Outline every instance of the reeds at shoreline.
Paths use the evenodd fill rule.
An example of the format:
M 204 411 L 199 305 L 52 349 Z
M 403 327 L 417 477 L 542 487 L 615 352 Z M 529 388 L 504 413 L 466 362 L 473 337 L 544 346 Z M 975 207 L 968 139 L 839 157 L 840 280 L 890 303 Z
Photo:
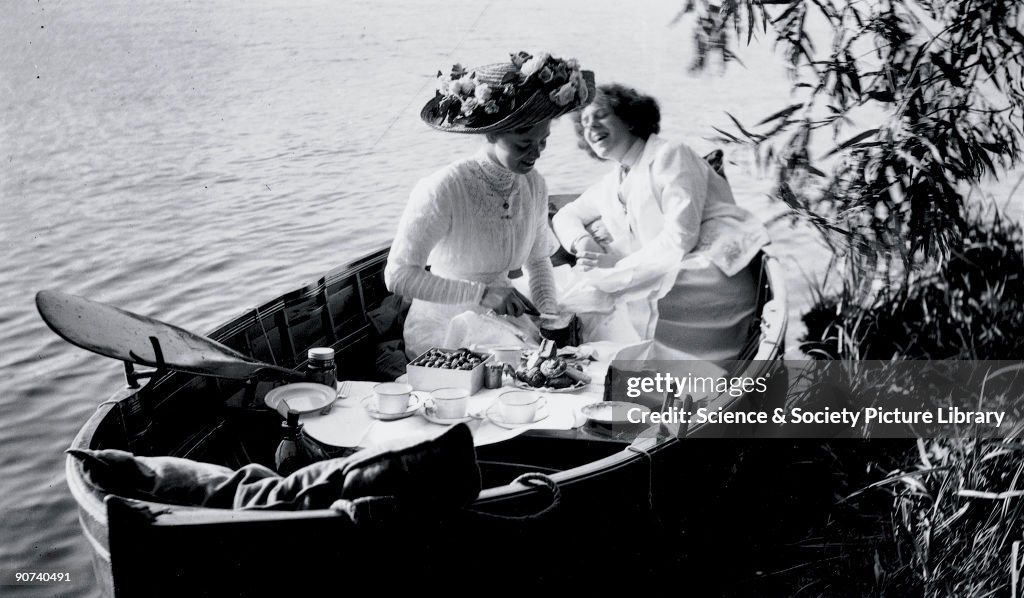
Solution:
M 1024 531 L 1024 444 L 1019 423 L 1000 438 L 957 437 L 880 442 L 876 440 L 853 441 L 838 452 L 828 442 L 822 447 L 836 478 L 844 481 L 832 489 L 848 492 L 836 499 L 826 517 L 816 522 L 805 519 L 806 537 L 792 546 L 808 551 L 803 560 L 795 553 L 791 565 L 770 575 L 785 594 L 805 596 L 857 595 L 862 596 L 1020 596 L 1024 590 L 1021 574 Z M 814 358 L 852 360 L 1004 360 L 1024 357 L 1024 235 L 1021 227 L 996 211 L 973 208 L 966 214 L 963 246 L 943 262 L 894 284 L 879 285 L 868 301 L 863 300 L 861 281 L 846 281 L 834 295 L 821 294 L 806 317 L 805 353 Z M 1009 410 L 1018 410 L 1021 397 L 1003 395 L 985 398 Z M 885 387 L 863 388 L 873 402 L 885 401 Z M 892 469 L 878 468 L 885 461 Z

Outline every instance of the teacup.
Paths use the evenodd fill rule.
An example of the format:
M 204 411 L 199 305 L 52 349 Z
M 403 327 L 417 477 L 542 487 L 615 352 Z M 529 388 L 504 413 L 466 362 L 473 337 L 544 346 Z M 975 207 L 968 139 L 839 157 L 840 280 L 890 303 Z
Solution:
M 523 390 L 507 391 L 500 395 L 498 401 L 498 408 L 500 416 L 505 422 L 515 424 L 523 424 L 533 422 L 539 409 L 546 404 L 546 398 L 534 392 Z
M 466 417 L 468 408 L 468 397 L 471 395 L 467 389 L 459 388 L 441 388 L 430 392 L 430 400 L 433 404 L 433 411 L 437 418 L 444 419 L 456 419 Z
M 383 414 L 396 414 L 404 412 L 408 409 L 410 397 L 413 389 L 410 385 L 404 383 L 390 382 L 377 384 L 373 388 L 376 397 L 377 411 Z

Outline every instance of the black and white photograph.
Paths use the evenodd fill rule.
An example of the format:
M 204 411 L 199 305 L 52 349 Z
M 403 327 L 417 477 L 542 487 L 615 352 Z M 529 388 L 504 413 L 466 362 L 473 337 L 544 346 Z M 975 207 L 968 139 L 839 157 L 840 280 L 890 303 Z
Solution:
M 0 21 L 0 373 L 0 596 L 247 596 L 414 592 L 491 595 L 513 591 L 684 594 L 698 596 L 1024 596 L 1024 5 L 1017 0 L 945 0 L 331 1 L 40 0 L 9 2 Z

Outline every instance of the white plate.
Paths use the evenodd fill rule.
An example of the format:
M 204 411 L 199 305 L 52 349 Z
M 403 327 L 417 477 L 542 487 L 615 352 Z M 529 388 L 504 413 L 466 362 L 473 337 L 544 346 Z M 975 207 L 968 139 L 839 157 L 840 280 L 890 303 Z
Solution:
M 317 413 L 326 414 L 336 398 L 336 391 L 325 385 L 314 383 L 293 383 L 274 388 L 267 393 L 264 400 L 265 404 L 285 416 L 289 410 L 302 414 Z
M 628 411 L 631 409 L 639 409 L 641 413 L 649 413 L 652 409 L 640 404 L 622 401 L 601 401 L 586 405 L 580 408 L 580 411 L 587 419 L 597 423 L 606 424 L 634 424 L 628 418 Z
M 405 411 L 397 413 L 382 413 L 376 410 L 376 405 L 377 401 L 375 395 L 370 395 L 361 400 L 361 405 L 364 407 L 371 417 L 384 421 L 388 421 L 400 419 L 408 417 L 414 414 L 420 409 L 422 402 L 420 398 L 415 395 L 411 395 Z
M 587 386 L 588 382 L 578 381 L 571 386 L 563 388 L 541 387 L 534 387 L 520 380 L 515 379 L 513 384 L 518 388 L 528 390 L 533 390 L 545 393 L 568 393 L 575 392 Z
M 534 424 L 547 418 L 550 413 L 546 404 L 537 409 L 533 421 L 522 423 L 513 423 L 505 421 L 501 416 L 499 406 L 497 402 L 488 407 L 485 412 L 485 416 L 494 424 L 507 429 L 515 429 L 524 426 Z
M 436 410 L 432 405 L 426 404 L 420 409 L 420 414 L 426 419 L 432 423 L 443 425 L 451 425 L 459 423 L 471 421 L 476 418 L 469 414 L 467 416 L 458 418 L 444 418 L 440 417 L 436 414 Z

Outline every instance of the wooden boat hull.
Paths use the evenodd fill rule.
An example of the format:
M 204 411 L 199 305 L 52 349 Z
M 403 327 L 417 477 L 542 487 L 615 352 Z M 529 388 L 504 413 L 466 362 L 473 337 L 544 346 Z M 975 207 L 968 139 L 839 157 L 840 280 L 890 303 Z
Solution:
M 500 547 L 557 547 L 570 534 L 623 534 L 645 542 L 683 524 L 685 473 L 694 462 L 692 439 L 729 433 L 722 427 L 699 426 L 690 429 L 685 439 L 661 435 L 653 428 L 638 436 L 618 437 L 589 430 L 532 431 L 510 441 L 477 450 L 485 487 L 463 521 L 446 522 L 442 536 L 483 543 L 485 554 L 498 549 L 497 543 L 485 543 L 489 527 L 501 534 Z M 91 484 L 79 461 L 69 457 L 66 464 L 67 482 L 78 504 L 81 527 L 92 547 L 98 584 L 104 595 L 179 595 L 214 565 L 236 573 L 260 571 L 261 555 L 292 548 L 306 555 L 306 565 L 328 557 L 372 567 L 374 562 L 363 562 L 358 530 L 336 528 L 340 518 L 330 511 L 286 512 L 244 512 L 172 506 L 111 496 Z M 72 448 L 116 448 L 140 454 L 164 454 L 236 466 L 251 462 L 271 463 L 280 420 L 255 400 L 268 388 L 259 382 L 244 382 L 166 372 L 138 388 L 125 388 L 99 406 L 73 442 Z M 252 358 L 288 368 L 302 367 L 308 346 L 334 346 L 341 378 L 363 378 L 374 369 L 373 352 L 381 338 L 368 315 L 389 296 L 383 281 L 386 247 L 237 317 L 208 336 Z M 737 374 L 754 377 L 779 370 L 786 326 L 785 297 L 779 263 L 766 256 L 756 264 L 761 283 L 757 329 L 744 353 L 745 370 Z M 561 494 L 558 508 L 542 522 L 516 519 L 550 506 L 551 498 L 544 490 L 510 482 L 520 473 L 542 471 L 558 484 Z M 710 405 L 731 410 L 759 408 L 774 398 L 764 393 L 737 397 L 721 396 Z M 595 558 L 605 548 L 582 540 L 572 553 L 576 559 Z M 208 584 L 207 588 L 246 594 L 241 577 L 223 587 Z M 648 564 L 659 560 L 648 551 L 636 558 Z M 393 546 L 420 540 L 390 536 Z M 263 594 L 269 581 L 252 585 L 253 593 Z M 439 535 L 437 524 L 421 533 Z M 439 547 L 420 542 L 423 551 Z M 289 563 L 278 555 L 278 566 Z

